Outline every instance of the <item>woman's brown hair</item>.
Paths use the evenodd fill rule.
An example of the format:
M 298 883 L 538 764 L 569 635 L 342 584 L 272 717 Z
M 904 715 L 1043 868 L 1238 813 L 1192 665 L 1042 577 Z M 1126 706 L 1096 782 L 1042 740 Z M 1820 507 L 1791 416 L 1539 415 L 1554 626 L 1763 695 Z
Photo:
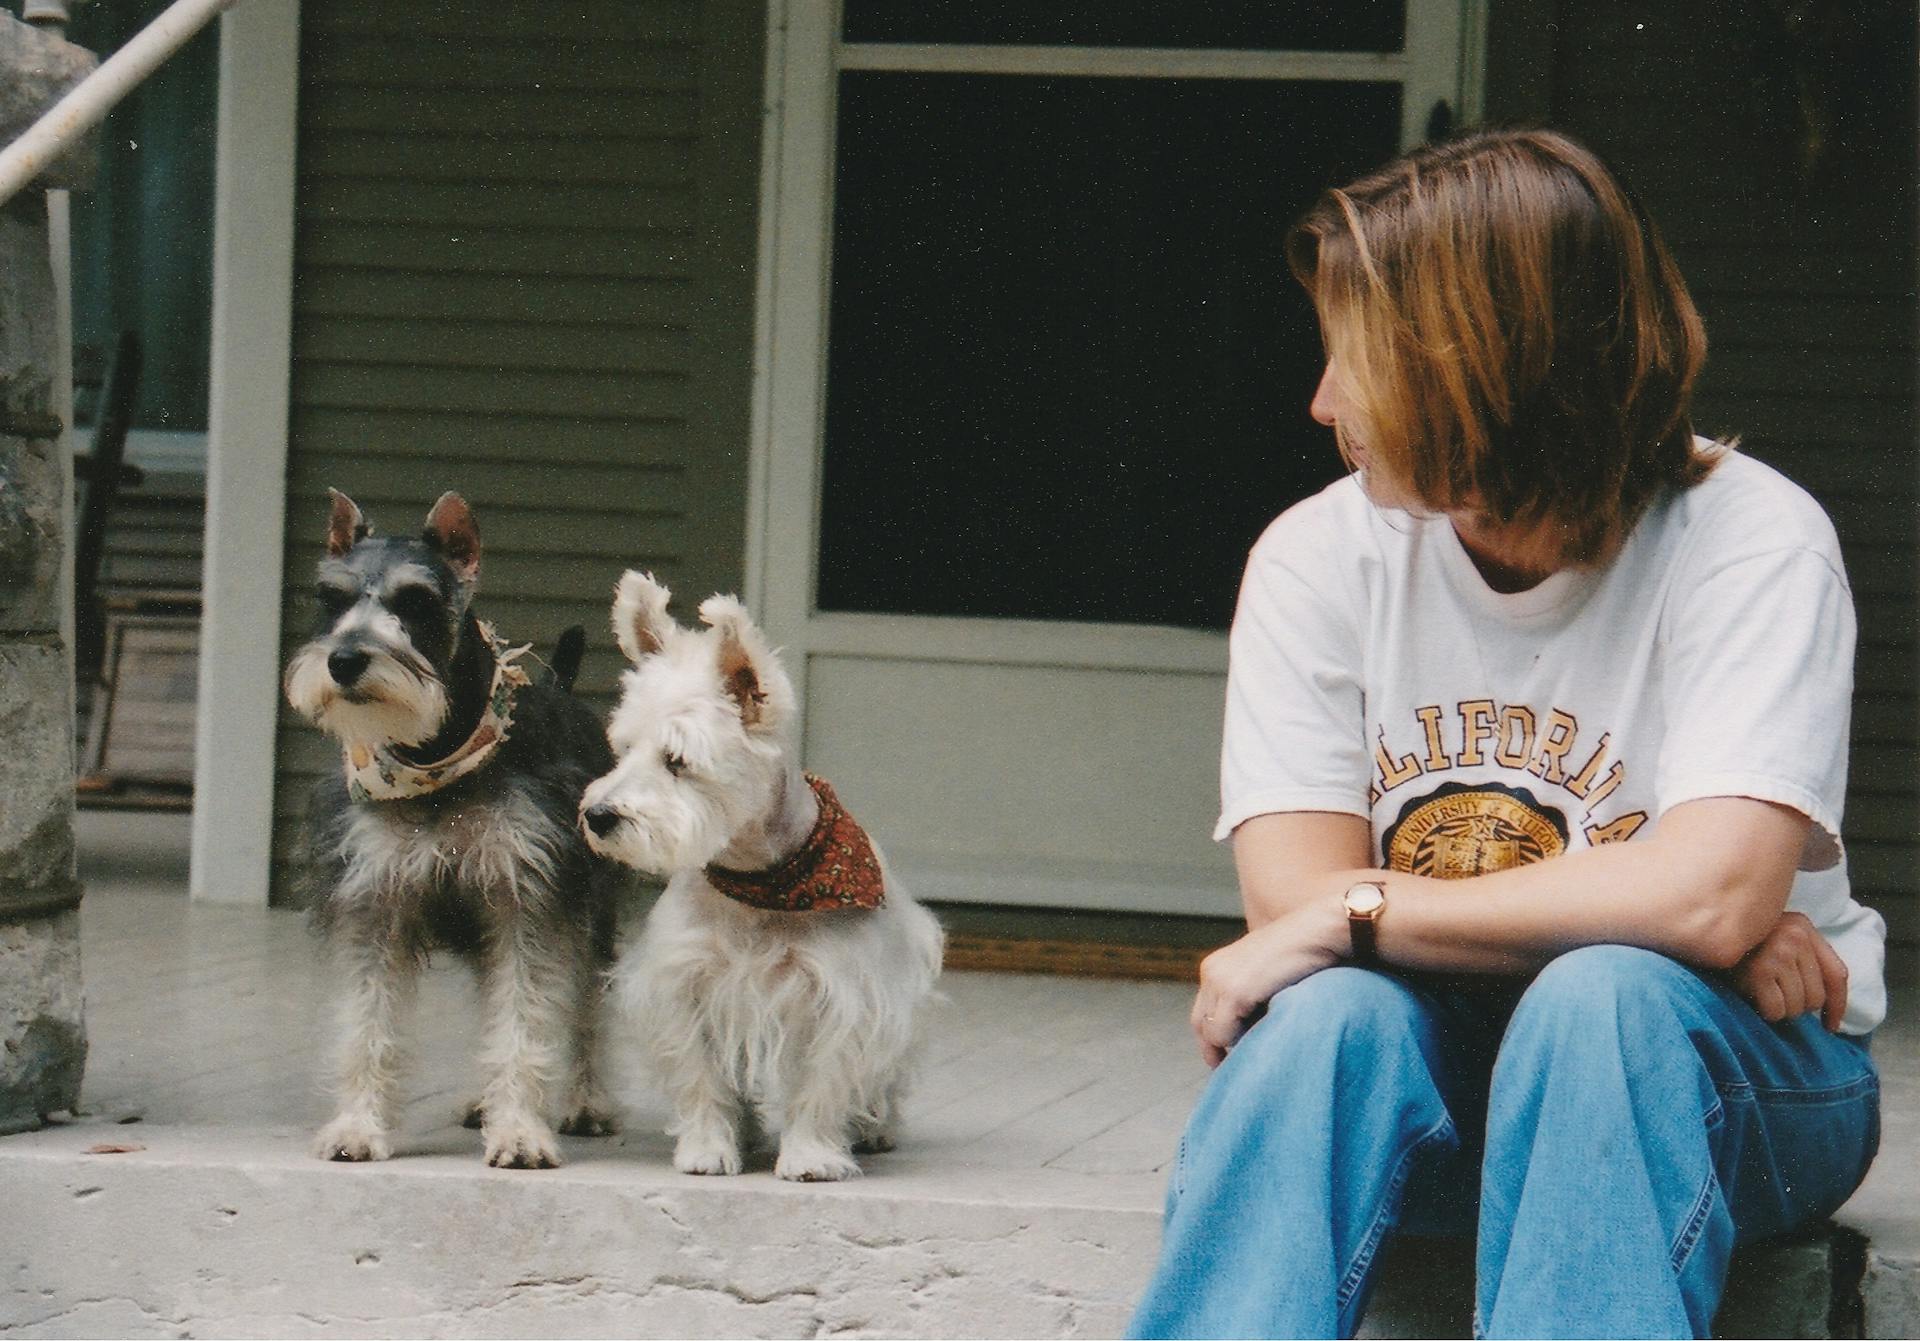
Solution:
M 1290 267 L 1315 301 L 1330 357 L 1344 369 L 1354 422 L 1340 425 L 1341 451 L 1352 462 L 1352 432 L 1372 463 L 1436 512 L 1471 508 L 1497 524 L 1546 528 L 1546 544 L 1560 564 L 1594 563 L 1606 557 L 1662 489 L 1695 484 L 1713 468 L 1719 453 L 1695 447 L 1688 404 L 1707 349 L 1704 329 L 1682 279 L 1651 220 L 1595 155 L 1562 134 L 1541 130 L 1483 131 L 1414 152 L 1341 190 L 1329 190 L 1293 229 L 1286 243 Z

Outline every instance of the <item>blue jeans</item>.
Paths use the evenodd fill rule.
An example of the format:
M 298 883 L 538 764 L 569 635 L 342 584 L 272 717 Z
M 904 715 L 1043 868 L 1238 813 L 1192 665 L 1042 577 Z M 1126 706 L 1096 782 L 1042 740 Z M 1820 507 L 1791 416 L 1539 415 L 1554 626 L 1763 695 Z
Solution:
M 1318 973 L 1281 993 L 1219 1068 L 1190 1120 L 1169 1185 L 1161 1261 L 1130 1326 L 1132 1336 L 1351 1337 L 1361 1321 L 1378 1252 L 1389 1231 L 1467 1232 L 1478 1218 L 1476 1336 L 1708 1337 L 1735 1244 L 1788 1230 L 1837 1210 L 1862 1179 L 1879 1141 L 1879 1083 L 1864 1041 L 1827 1034 L 1814 1014 L 1769 1026 L 1729 987 L 1651 951 L 1599 945 L 1562 955 L 1526 984 L 1427 979 L 1343 966 Z

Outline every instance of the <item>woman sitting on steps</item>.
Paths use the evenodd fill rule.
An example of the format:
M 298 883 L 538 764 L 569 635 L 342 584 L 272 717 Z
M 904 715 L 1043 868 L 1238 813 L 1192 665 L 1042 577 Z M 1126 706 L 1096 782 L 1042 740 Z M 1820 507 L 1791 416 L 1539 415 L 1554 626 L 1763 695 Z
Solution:
M 1692 433 L 1688 403 L 1706 348 L 1699 317 L 1651 222 L 1591 153 L 1554 132 L 1488 132 L 1420 151 L 1322 200 L 1290 235 L 1290 263 L 1315 300 L 1329 357 L 1312 409 L 1356 473 L 1276 519 L 1252 551 L 1233 628 L 1218 837 L 1231 835 L 1250 932 L 1206 959 L 1191 1022 L 1215 1074 L 1189 1124 L 1170 1183 L 1161 1262 L 1132 1323 L 1139 1336 L 1347 1336 L 1358 1327 L 1383 1239 L 1395 1229 L 1478 1232 L 1475 1333 L 1488 1336 L 1708 1336 L 1735 1244 L 1829 1215 L 1862 1179 L 1878 1141 L 1878 1082 L 1865 1042 L 1884 1014 L 1882 920 L 1851 899 L 1840 840 L 1855 627 L 1837 540 L 1818 504 L 1766 466 Z

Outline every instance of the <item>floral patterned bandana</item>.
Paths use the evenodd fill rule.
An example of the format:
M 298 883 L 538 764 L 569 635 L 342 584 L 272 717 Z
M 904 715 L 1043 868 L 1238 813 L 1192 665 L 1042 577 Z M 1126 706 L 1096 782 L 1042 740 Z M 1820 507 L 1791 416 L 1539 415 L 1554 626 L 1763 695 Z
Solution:
M 479 630 L 494 656 L 494 669 L 487 701 L 478 723 L 464 742 L 441 760 L 428 764 L 416 764 L 399 757 L 391 747 L 356 743 L 343 749 L 345 773 L 350 799 L 357 802 L 405 799 L 429 794 L 485 766 L 508 737 L 516 692 L 530 682 L 526 672 L 514 662 L 531 648 L 531 643 L 509 649 L 490 624 L 480 620 Z
M 729 898 L 762 910 L 796 912 L 847 909 L 877 909 L 885 903 L 883 874 L 868 835 L 841 804 L 827 782 L 809 773 L 805 779 L 817 797 L 819 816 L 806 841 L 794 854 L 774 866 L 748 873 L 708 864 L 704 873 L 717 890 Z

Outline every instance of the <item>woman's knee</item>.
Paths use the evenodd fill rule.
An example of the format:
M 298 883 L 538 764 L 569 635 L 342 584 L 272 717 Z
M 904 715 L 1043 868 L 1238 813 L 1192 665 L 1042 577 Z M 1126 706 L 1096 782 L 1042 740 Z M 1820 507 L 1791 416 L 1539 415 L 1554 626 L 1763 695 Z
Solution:
M 1427 1010 L 1417 993 L 1401 980 L 1377 971 L 1338 965 L 1315 974 L 1275 995 L 1265 1014 L 1234 1047 L 1228 1061 L 1238 1070 L 1291 1073 L 1312 1057 L 1394 1050 L 1416 1042 L 1432 1029 Z
M 1267 1019 L 1281 1019 L 1331 1029 L 1350 1029 L 1362 1032 L 1403 1031 L 1420 1026 L 1428 1011 L 1416 990 L 1397 977 L 1370 969 L 1343 965 L 1317 972 L 1276 995 L 1270 1005 Z
M 1213 1077 L 1191 1119 L 1186 1140 L 1189 1151 L 1225 1145 L 1244 1154 L 1246 1144 L 1324 1150 L 1342 1124 L 1359 1122 L 1363 1112 L 1391 1131 L 1408 1124 L 1427 1126 L 1446 1112 L 1431 1058 L 1438 1050 L 1435 1026 L 1425 1001 L 1407 985 L 1388 975 L 1341 965 L 1315 975 L 1275 995 L 1265 1016 L 1237 1043 Z
M 1517 1013 L 1541 1011 L 1580 1014 L 1598 1009 L 1612 1009 L 1623 1004 L 1669 1004 L 1688 1000 L 1699 988 L 1698 976 L 1682 963 L 1656 952 L 1626 945 L 1601 944 L 1579 948 L 1560 955 L 1539 972 L 1523 994 Z
M 1632 1070 L 1634 1056 L 1657 1057 L 1669 1062 L 1693 1051 L 1684 1047 L 1688 1020 L 1700 1011 L 1703 995 L 1712 992 L 1692 969 L 1657 952 L 1621 945 L 1595 945 L 1567 952 L 1546 965 L 1525 990 L 1508 1025 L 1501 1049 L 1501 1062 L 1510 1065 L 1523 1056 L 1537 1066 L 1597 1052 L 1622 1058 Z

